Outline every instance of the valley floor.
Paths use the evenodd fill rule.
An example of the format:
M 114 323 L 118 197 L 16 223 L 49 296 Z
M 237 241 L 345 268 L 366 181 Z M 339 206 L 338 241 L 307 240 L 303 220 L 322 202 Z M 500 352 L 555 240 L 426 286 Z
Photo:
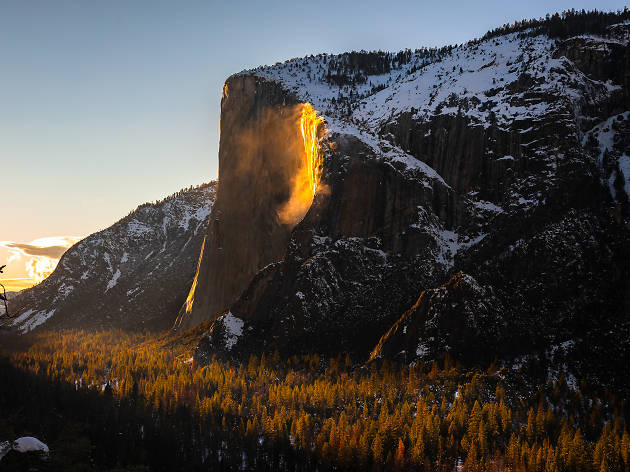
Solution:
M 237 365 L 215 359 L 205 366 L 195 365 L 189 351 L 172 348 L 167 336 L 143 336 L 114 331 L 95 333 L 71 331 L 33 335 L 27 345 L 15 346 L 0 360 L 0 440 L 22 436 L 36 436 L 51 447 L 48 458 L 17 454 L 3 458 L 3 470 L 119 470 L 427 470 L 630 471 L 630 437 L 627 431 L 628 412 L 627 401 L 608 392 L 590 390 L 584 381 L 574 390 L 561 377 L 534 388 L 537 365 L 524 366 L 519 377 L 492 366 L 488 371 L 467 370 L 450 362 L 402 367 L 386 364 L 357 365 L 347 356 L 325 359 L 315 354 L 284 359 L 276 355 L 251 356 L 247 364 Z

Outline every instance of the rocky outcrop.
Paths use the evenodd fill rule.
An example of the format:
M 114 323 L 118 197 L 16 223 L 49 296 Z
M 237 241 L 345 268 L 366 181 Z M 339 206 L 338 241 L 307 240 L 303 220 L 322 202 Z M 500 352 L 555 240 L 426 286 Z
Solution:
M 504 318 L 510 328 L 503 335 L 504 344 L 513 352 L 540 349 L 569 340 L 588 339 L 593 332 L 606 326 L 618 333 L 624 332 L 623 324 L 628 325 L 627 315 L 630 297 L 630 272 L 628 264 L 630 256 L 630 240 L 627 228 L 616 223 L 613 217 L 600 207 L 589 205 L 580 209 L 574 208 L 556 217 L 548 215 L 546 220 L 533 220 L 530 228 L 526 229 L 507 246 L 496 245 L 491 250 L 492 239 L 470 255 L 470 259 L 461 265 L 474 274 L 479 283 L 493 288 L 506 307 Z
M 408 363 L 419 360 L 432 360 L 450 354 L 454 359 L 468 363 L 487 363 L 509 346 L 504 345 L 501 338 L 506 326 L 506 310 L 499 299 L 495 296 L 491 287 L 483 287 L 470 275 L 459 272 L 451 277 L 448 282 L 440 287 L 423 291 L 416 303 L 394 324 L 380 340 L 370 355 L 370 361 L 382 358 L 397 360 Z
M 590 369 L 581 369 L 604 380 L 602 369 L 610 373 L 615 362 L 597 352 L 596 346 L 606 345 L 615 351 L 628 344 L 625 338 L 629 326 L 627 316 L 630 305 L 630 242 L 625 228 L 618 225 L 609 217 L 597 216 L 593 208 L 569 211 L 555 221 L 540 222 L 540 226 L 522 230 L 521 236 L 506 247 L 501 247 L 500 239 L 490 238 L 457 265 L 475 276 L 460 272 L 455 274 L 443 286 L 423 291 L 419 299 L 380 340 L 370 356 L 372 360 L 384 358 L 407 362 L 439 359 L 447 354 L 465 364 L 486 364 L 495 358 L 508 359 L 526 353 L 541 353 L 553 346 L 569 342 L 573 351 L 583 350 L 592 354 L 573 358 L 589 359 Z
M 609 80 L 616 84 L 623 84 L 627 90 L 628 84 L 628 60 L 630 56 L 630 49 L 622 34 L 620 39 L 614 36 L 607 38 L 590 37 L 586 35 L 567 39 L 559 44 L 554 53 L 554 57 L 565 57 L 572 61 L 581 72 L 594 79 L 605 82 Z
M 395 143 L 415 157 L 433 168 L 460 194 L 483 186 L 485 200 L 500 201 L 502 192 L 513 183 L 523 164 L 522 155 L 522 136 L 517 129 L 510 131 L 501 130 L 496 126 L 484 127 L 463 116 L 440 115 L 429 121 L 422 119 L 415 119 L 412 112 L 407 112 L 398 117 L 394 122 L 387 123 L 380 132 L 392 137 Z M 504 156 L 512 156 L 512 160 L 496 160 Z
M 10 312 L 15 318 L 4 321 L 5 325 L 24 333 L 34 329 L 77 328 L 104 329 L 118 328 L 127 330 L 156 331 L 170 328 L 178 309 L 184 301 L 194 275 L 194 270 L 215 196 L 216 182 L 182 191 L 157 203 L 143 205 L 110 227 L 88 237 L 71 247 L 62 257 L 54 272 L 42 282 L 34 287 L 20 292 L 10 303 Z

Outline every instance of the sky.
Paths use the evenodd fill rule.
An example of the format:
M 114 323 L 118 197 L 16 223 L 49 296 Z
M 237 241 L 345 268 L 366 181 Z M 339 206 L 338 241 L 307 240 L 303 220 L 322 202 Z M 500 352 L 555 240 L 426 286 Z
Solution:
M 0 216 L 0 265 L 8 264 L 0 279 L 11 289 L 32 285 L 35 272 L 54 266 L 60 249 L 49 251 L 48 255 L 34 254 L 42 247 L 67 247 L 78 239 L 105 228 L 142 203 L 160 199 L 184 187 L 210 181 L 218 176 L 219 116 L 222 84 L 229 75 L 245 69 L 321 52 L 336 53 L 352 50 L 395 50 L 463 43 L 505 23 L 573 8 L 617 10 L 627 5 L 622 1 L 424 1 L 320 0 L 316 2 L 282 1 L 136 0 L 128 1 L 0 0 Z

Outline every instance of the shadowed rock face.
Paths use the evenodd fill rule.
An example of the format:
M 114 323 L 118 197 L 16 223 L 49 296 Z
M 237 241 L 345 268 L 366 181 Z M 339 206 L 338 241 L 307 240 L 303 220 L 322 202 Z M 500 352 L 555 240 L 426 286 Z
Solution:
M 435 215 L 442 214 L 445 220 L 456 219 L 455 200 L 448 186 L 437 178 L 428 185 L 426 174 L 410 172 L 401 165 L 399 169 L 374 154 L 373 150 L 353 136 L 334 135 L 329 138 L 334 145 L 325 149 L 323 181 L 324 190 L 317 195 L 307 215 L 294 229 L 282 260 L 262 270 L 230 310 L 232 314 L 247 321 L 250 328 L 239 341 L 251 349 L 264 349 L 271 346 L 285 352 L 316 350 L 320 352 L 334 352 L 340 349 L 357 352 L 368 350 L 376 343 L 380 335 L 417 296 L 417 287 L 431 285 L 443 275 L 443 267 L 434 259 L 438 244 L 432 230 L 445 224 Z M 427 217 L 426 226 L 416 225 L 420 217 Z M 217 326 L 216 338 L 222 342 L 221 328 Z M 206 351 L 213 345 L 205 341 Z M 215 347 L 222 350 L 220 341 Z
M 449 351 L 456 359 L 468 362 L 491 361 L 493 356 L 501 350 L 500 335 L 504 322 L 502 318 L 505 309 L 489 288 L 480 286 L 470 275 L 459 272 L 451 277 L 447 283 L 439 287 L 423 291 L 416 303 L 398 320 L 380 340 L 370 356 L 370 360 L 385 358 L 408 362 L 423 358 L 434 359 Z
M 281 223 L 277 216 L 278 210 L 291 194 L 292 177 L 300 163 L 302 144 L 299 126 L 299 108 L 295 99 L 281 90 L 278 85 L 250 76 L 237 76 L 227 80 L 221 107 L 221 138 L 219 156 L 220 181 L 216 202 L 199 263 L 195 282 L 176 322 L 176 327 L 190 328 L 228 309 L 243 291 L 257 272 L 265 266 L 282 258 L 293 226 Z

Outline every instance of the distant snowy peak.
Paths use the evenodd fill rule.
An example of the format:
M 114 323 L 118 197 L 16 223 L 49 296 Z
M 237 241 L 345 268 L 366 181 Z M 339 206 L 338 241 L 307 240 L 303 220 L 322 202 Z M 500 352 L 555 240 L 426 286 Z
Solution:
M 53 274 L 36 287 L 22 292 L 15 298 L 11 311 L 19 315 L 9 323 L 22 332 L 27 332 L 45 323 L 67 327 L 84 326 L 142 326 L 150 320 L 156 325 L 147 328 L 156 329 L 168 326 L 176 314 L 190 282 L 216 194 L 216 184 L 212 183 L 181 191 L 159 202 L 143 205 L 110 227 L 87 237 L 73 246 L 65 253 Z
M 141 259 L 146 261 L 166 252 L 172 244 L 179 244 L 182 235 L 191 233 L 189 239 L 201 232 L 207 222 L 215 196 L 216 189 L 213 184 L 188 192 L 179 194 L 160 203 L 142 205 L 134 212 L 111 227 L 90 236 L 74 246 L 72 255 L 80 257 L 81 267 L 85 269 L 80 275 L 79 280 L 90 280 L 93 268 L 99 262 L 104 262 L 110 275 L 106 287 L 106 291 L 114 287 L 124 271 L 125 266 L 134 268 L 136 261 L 130 261 L 130 255 L 126 248 L 142 252 Z

